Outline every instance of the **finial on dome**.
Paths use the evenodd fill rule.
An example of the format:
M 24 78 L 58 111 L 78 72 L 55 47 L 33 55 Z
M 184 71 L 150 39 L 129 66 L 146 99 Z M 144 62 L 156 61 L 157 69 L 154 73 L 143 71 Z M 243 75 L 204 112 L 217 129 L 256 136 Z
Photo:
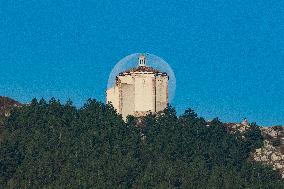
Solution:
M 139 66 L 146 66 L 146 57 L 142 54 L 140 55 L 138 61 L 139 59 Z

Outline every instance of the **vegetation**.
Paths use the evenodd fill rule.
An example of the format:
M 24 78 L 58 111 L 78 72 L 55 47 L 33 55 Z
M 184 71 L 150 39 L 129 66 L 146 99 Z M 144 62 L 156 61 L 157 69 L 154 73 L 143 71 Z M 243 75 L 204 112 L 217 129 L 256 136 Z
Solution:
M 3 124 L 5 117 L 9 115 L 11 110 L 15 107 L 21 106 L 22 105 L 18 102 L 10 98 L 2 96 L 0 96 L 0 141 L 2 140 Z
M 22 105 L 18 102 L 10 98 L 6 97 L 0 96 L 0 113 L 1 117 L 3 114 L 4 116 L 6 112 L 7 114 L 13 107 L 17 106 L 21 106 Z
M 63 104 L 53 98 L 48 102 L 34 99 L 30 105 L 14 109 L 4 123 L 4 138 L 0 144 L 0 185 L 4 188 L 69 188 L 203 188 L 283 188 L 284 184 L 279 174 L 271 168 L 249 160 L 250 152 L 262 145 L 262 137 L 258 128 L 254 126 L 244 135 L 237 133 L 229 133 L 224 125 L 217 119 L 213 120 L 210 126 L 190 109 L 186 110 L 184 114 L 178 117 L 171 106 L 158 116 L 149 115 L 142 120 L 129 116 L 126 124 L 111 106 L 90 99 L 80 110 L 74 107 L 71 102 Z

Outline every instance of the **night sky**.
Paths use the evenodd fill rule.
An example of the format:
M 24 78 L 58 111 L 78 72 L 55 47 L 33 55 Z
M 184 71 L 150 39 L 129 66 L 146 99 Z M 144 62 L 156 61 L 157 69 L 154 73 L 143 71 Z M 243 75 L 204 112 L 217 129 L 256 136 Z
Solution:
M 195 110 L 198 114 L 206 119 L 217 117 L 226 122 L 239 122 L 245 117 L 262 125 L 284 125 L 284 0 L 257 1 L 253 0 L 177 1 L 156 0 L 130 1 L 123 1 L 75 0 L 69 1 L 51 0 L 20 0 L 16 1 L 0 0 L 0 95 L 11 97 L 22 102 L 29 102 L 33 97 L 46 98 L 56 97 L 64 103 L 69 97 L 76 106 L 80 106 L 89 98 L 95 98 L 105 102 L 105 92 L 109 74 L 116 63 L 124 57 L 130 54 L 140 52 L 146 52 L 157 55 L 167 61 L 175 73 L 177 86 L 173 105 L 179 114 L 189 107 Z

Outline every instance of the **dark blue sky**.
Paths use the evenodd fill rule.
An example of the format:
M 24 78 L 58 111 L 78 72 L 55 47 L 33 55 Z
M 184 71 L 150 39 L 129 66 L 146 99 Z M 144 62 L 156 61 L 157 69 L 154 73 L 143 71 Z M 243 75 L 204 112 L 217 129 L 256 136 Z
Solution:
M 158 55 L 167 61 L 174 70 L 177 81 L 176 95 L 173 104 L 180 114 L 188 107 L 195 109 L 198 114 L 208 119 L 219 116 L 222 121 L 234 121 L 239 122 L 244 117 L 263 125 L 284 124 L 284 0 L 257 1 L 253 0 L 178 1 L 144 0 L 139 2 L 125 1 L 71 0 L 73 1 L 26 0 L 12 1 L 0 0 L 0 95 L 9 96 L 23 102 L 28 102 L 34 97 L 42 97 L 49 98 L 53 96 L 64 101 L 68 98 L 72 99 L 76 105 L 80 105 L 90 97 L 104 101 L 108 75 L 115 64 L 126 55 L 138 52 L 147 52 Z

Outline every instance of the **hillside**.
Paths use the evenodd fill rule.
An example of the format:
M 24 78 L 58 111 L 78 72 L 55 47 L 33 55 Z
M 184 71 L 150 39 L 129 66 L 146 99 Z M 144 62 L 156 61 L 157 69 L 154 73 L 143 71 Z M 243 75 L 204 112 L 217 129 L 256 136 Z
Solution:
M 22 106 L 22 104 L 10 98 L 6 97 L 0 96 L 0 141 L 2 140 L 2 136 L 3 128 L 2 129 L 4 119 L 11 114 L 10 113 L 10 112 L 13 108 Z
M 259 128 L 263 137 L 263 146 L 262 146 L 254 151 L 252 151 L 251 158 L 255 161 L 260 162 L 267 165 L 271 165 L 272 166 L 274 170 L 280 171 L 283 179 L 284 177 L 284 126 L 261 127 L 260 127 L 259 125 Z M 249 130 L 251 126 L 249 125 L 239 123 L 226 123 L 224 124 L 232 133 L 239 132 L 245 134 L 247 130 Z
M 17 107 L 21 106 L 21 103 L 18 102 L 8 97 L 0 96 L 0 116 L 8 116 L 10 112 L 13 107 Z
M 262 134 L 264 137 L 264 144 L 261 148 L 257 149 L 256 150 L 253 155 L 253 160 L 261 162 L 273 166 L 273 169 L 278 170 L 282 173 L 282 178 L 284 178 L 284 127 L 282 126 L 275 126 L 273 127 L 263 127 L 261 128 Z
M 5 122 L 4 138 L 0 146 L 0 185 L 6 188 L 117 188 L 284 188 L 284 183 L 279 172 L 274 170 L 270 167 L 256 162 L 251 159 L 251 153 L 262 147 L 264 139 L 261 130 L 255 125 L 250 125 L 245 132 L 230 132 L 227 126 L 215 118 L 209 126 L 203 118 L 199 117 L 190 109 L 180 116 L 176 115 L 175 110 L 171 107 L 158 116 L 149 115 L 142 119 L 138 119 L 130 116 L 126 123 L 116 113 L 112 107 L 91 99 L 80 109 L 75 108 L 70 102 L 63 104 L 54 99 L 47 102 L 43 100 L 39 101 L 34 99 L 29 106 L 25 106 L 15 109 Z

